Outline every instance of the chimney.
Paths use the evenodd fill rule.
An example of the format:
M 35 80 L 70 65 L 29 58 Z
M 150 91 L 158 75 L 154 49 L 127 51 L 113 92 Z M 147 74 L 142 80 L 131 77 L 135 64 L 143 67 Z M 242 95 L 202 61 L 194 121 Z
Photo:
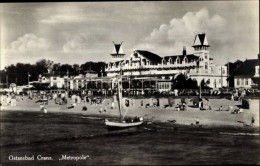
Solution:
M 183 46 L 183 55 L 186 55 L 186 46 Z

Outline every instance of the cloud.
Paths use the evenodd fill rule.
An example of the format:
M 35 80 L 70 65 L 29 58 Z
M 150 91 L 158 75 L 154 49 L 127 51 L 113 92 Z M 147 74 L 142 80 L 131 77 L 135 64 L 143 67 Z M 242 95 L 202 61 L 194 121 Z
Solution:
M 39 37 L 32 33 L 28 33 L 21 37 L 20 37 L 15 41 L 14 41 L 10 44 L 11 48 L 11 50 L 16 51 L 20 53 L 30 52 L 32 51 L 41 50 L 45 50 L 49 48 L 50 44 L 46 39 Z
M 86 35 L 84 34 L 77 34 L 72 37 L 63 45 L 63 49 L 64 53 L 72 53 L 86 51 L 88 48 L 89 43 Z
M 182 46 L 186 46 L 188 54 L 193 50 L 191 46 L 193 44 L 194 38 L 197 33 L 203 33 L 210 34 L 211 38 L 212 39 L 225 29 L 226 21 L 221 16 L 217 15 L 210 16 L 208 11 L 206 8 L 202 8 L 202 9 L 196 12 L 189 12 L 185 14 L 182 18 L 174 18 L 167 24 L 163 24 L 158 27 L 160 28 L 154 28 L 150 35 L 145 38 L 142 43 L 134 47 L 141 49 L 148 49 L 152 51 L 158 50 L 159 53 L 163 55 L 160 56 L 179 54 L 181 54 Z
M 55 5 L 51 7 L 50 6 L 41 8 L 40 7 L 37 11 L 37 16 L 38 14 L 41 18 L 38 22 L 46 24 L 65 23 L 82 23 L 90 21 L 95 21 L 98 19 L 102 19 L 106 18 L 107 14 L 102 12 L 96 13 L 98 12 L 92 12 L 93 9 L 86 9 L 81 6 L 71 3 L 73 4 L 65 5 Z
M 38 60 L 39 59 L 46 58 L 50 57 L 48 53 L 49 53 L 51 49 L 51 45 L 50 41 L 44 38 L 38 36 L 32 33 L 27 33 L 22 36 L 17 38 L 15 41 L 11 42 L 9 46 L 6 48 L 2 50 L 1 61 L 1 68 L 8 65 L 18 63 L 16 62 L 26 63 Z
M 40 20 L 40 22 L 45 23 L 58 23 L 73 22 L 81 22 L 86 21 L 86 18 L 79 16 L 76 14 L 71 15 L 67 14 L 57 14 L 59 15 L 55 15 L 45 19 Z

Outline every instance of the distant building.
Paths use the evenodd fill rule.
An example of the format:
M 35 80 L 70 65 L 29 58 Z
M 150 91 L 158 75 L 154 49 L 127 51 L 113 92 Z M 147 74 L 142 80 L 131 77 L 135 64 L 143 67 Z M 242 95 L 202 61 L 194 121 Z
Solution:
M 231 62 L 228 62 L 226 65 L 228 69 L 228 77 L 227 79 L 228 83 L 228 87 L 234 87 L 234 76 L 233 74 L 236 69 L 244 62 L 242 61 L 238 60 L 233 63 Z
M 64 83 L 65 78 L 59 76 L 52 73 L 47 73 L 42 76 L 43 75 L 39 75 L 38 81 L 34 81 L 30 82 L 30 85 L 37 89 L 55 88 L 64 88 L 64 85 L 65 81 Z
M 112 58 L 111 61 L 107 65 L 106 71 L 108 77 L 114 77 L 120 73 L 120 71 L 123 72 L 124 76 L 132 77 L 136 78 L 141 77 L 145 79 L 149 79 L 151 77 L 160 79 L 165 81 L 162 82 L 171 82 L 172 79 L 181 73 L 185 74 L 189 77 L 198 81 L 198 85 L 203 80 L 209 82 L 209 87 L 215 88 L 219 88 L 227 85 L 227 66 L 219 66 L 215 65 L 212 58 L 210 58 L 209 46 L 207 39 L 206 34 L 197 34 L 195 38 L 193 46 L 194 50 L 194 54 L 187 54 L 185 46 L 181 55 L 175 55 L 162 57 L 154 53 L 144 50 L 136 50 L 127 58 L 124 57 L 125 55 L 122 48 L 122 44 L 114 44 L 114 48 L 111 54 Z M 168 87 L 168 83 L 164 84 Z
M 234 87 L 237 88 L 257 88 L 257 82 L 259 78 L 259 61 L 256 59 L 247 59 L 235 70 L 233 74 L 234 76 Z
M 94 77 L 98 77 L 98 73 L 96 71 L 92 70 L 86 70 L 85 72 L 84 70 L 85 76 L 85 77 L 89 78 Z

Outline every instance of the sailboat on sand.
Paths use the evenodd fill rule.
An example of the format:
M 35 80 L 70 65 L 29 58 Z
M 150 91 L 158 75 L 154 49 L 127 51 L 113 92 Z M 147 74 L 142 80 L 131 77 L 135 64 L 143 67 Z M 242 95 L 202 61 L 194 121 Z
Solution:
M 121 70 L 119 78 L 117 80 L 118 94 L 117 92 L 118 101 L 118 105 L 120 116 L 120 118 L 116 120 L 111 120 L 105 119 L 105 125 L 106 125 L 108 129 L 123 129 L 132 127 L 136 127 L 142 125 L 143 123 L 143 118 L 141 117 L 137 117 L 133 119 L 129 120 L 124 120 L 124 117 L 122 115 L 122 82 L 122 72 Z

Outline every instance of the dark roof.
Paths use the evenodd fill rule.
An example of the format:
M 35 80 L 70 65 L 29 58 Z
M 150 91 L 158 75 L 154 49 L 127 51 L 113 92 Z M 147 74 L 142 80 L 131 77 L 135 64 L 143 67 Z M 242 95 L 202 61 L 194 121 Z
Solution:
M 169 61 L 170 58 L 172 58 L 173 63 L 177 58 L 178 57 L 179 57 L 181 62 L 182 62 L 185 56 L 186 56 L 186 57 L 188 61 L 189 62 L 194 61 L 198 59 L 199 59 L 199 57 L 193 54 L 189 54 L 185 55 L 180 55 L 166 56 L 163 58 L 167 61 Z
M 198 36 L 201 44 L 201 45 L 204 45 L 204 46 L 209 46 L 209 45 L 204 45 L 204 41 L 205 41 L 206 34 L 204 33 L 203 34 L 197 34 L 194 41 L 194 45 L 197 38 Z M 195 45 L 194 46 L 195 46 Z
M 163 58 L 158 55 L 148 51 L 142 50 L 137 50 L 135 51 L 142 55 L 146 58 L 150 60 L 151 61 L 155 62 L 159 62 L 160 63 L 162 59 Z
M 121 44 L 114 44 L 116 51 L 117 55 L 118 54 Z
M 204 40 L 206 35 L 204 34 L 198 34 L 198 36 L 203 46 L 204 43 Z
M 233 75 L 236 76 L 244 76 L 253 77 L 255 74 L 255 66 L 259 65 L 258 64 L 258 60 L 256 59 L 247 59 L 249 60 L 245 60 L 234 72 Z

